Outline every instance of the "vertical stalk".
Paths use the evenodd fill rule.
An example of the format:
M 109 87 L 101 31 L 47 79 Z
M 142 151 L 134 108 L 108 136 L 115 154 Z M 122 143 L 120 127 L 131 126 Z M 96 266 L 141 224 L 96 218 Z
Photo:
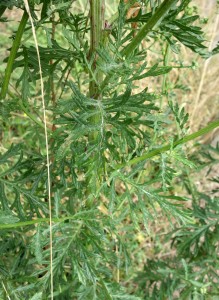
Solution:
M 105 1 L 106 0 L 90 0 L 90 22 L 91 26 L 90 35 L 90 59 L 92 63 L 92 73 L 96 76 L 90 76 L 89 92 L 89 96 L 94 99 L 101 99 L 100 87 L 102 80 L 102 72 L 97 69 L 97 63 L 98 57 L 97 50 L 100 46 L 102 39 L 104 24 Z M 97 112 L 94 116 L 91 121 L 94 125 L 100 122 L 100 116 Z M 89 137 L 91 142 L 96 140 L 98 132 L 95 132 Z
M 53 63 L 53 59 L 51 59 L 50 62 L 50 64 L 52 71 L 50 79 L 51 93 L 51 98 L 53 107 L 55 107 L 56 101 L 55 87 L 54 82 L 54 76 Z M 55 17 L 54 13 L 53 13 L 50 19 L 50 20 L 52 24 L 52 28 L 51 37 L 52 41 L 55 40 L 55 29 L 56 31 L 55 22 Z
M 92 77 L 91 79 L 89 89 L 90 98 L 91 97 L 95 99 L 100 99 L 99 86 L 102 80 L 102 75 L 100 71 L 95 72 L 96 70 L 97 58 L 98 60 L 97 49 L 99 48 L 102 37 L 103 31 L 104 20 L 105 0 L 90 0 L 90 20 L 91 26 L 90 37 L 91 41 L 90 48 L 90 57 L 92 61 L 92 70 L 95 74 L 96 81 L 94 81 Z
M 163 94 L 161 98 L 160 105 L 161 108 L 163 105 L 163 101 L 164 95 L 167 99 L 168 101 L 168 86 L 167 82 L 168 74 L 164 74 L 163 76 L 162 87 L 162 94 Z M 167 43 L 165 51 L 163 64 L 164 66 L 168 66 L 169 59 L 170 53 L 170 47 L 168 43 Z
M 12 71 L 15 58 L 20 45 L 20 43 L 25 27 L 28 19 L 28 15 L 26 11 L 24 11 L 22 18 L 19 25 L 18 30 L 15 37 L 10 53 L 5 72 L 5 74 L 2 86 L 0 97 L 0 99 L 4 99 L 6 96 L 10 79 Z
M 100 87 L 102 80 L 102 73 L 97 67 L 98 55 L 97 50 L 100 46 L 102 40 L 103 28 L 104 20 L 105 0 L 90 0 L 90 48 L 89 57 L 91 65 L 92 74 L 90 74 L 89 95 L 92 99 L 101 101 L 102 96 L 100 91 Z M 95 162 L 96 167 L 94 173 L 90 174 L 87 179 L 88 181 L 87 195 L 91 195 L 93 188 L 96 189 L 99 185 L 99 180 L 102 174 L 99 165 L 98 167 Z M 101 121 L 101 113 L 98 108 L 94 106 L 94 113 L 90 120 L 91 126 L 99 125 Z M 98 143 L 99 130 L 97 129 L 88 134 L 88 139 L 90 144 L 93 145 Z M 93 205 L 92 200 L 87 202 L 87 206 L 90 207 Z M 100 154 L 97 149 L 96 153 L 93 153 L 93 157 Z M 92 162 L 92 156 L 91 158 L 91 164 Z M 96 159 L 93 160 L 96 161 Z

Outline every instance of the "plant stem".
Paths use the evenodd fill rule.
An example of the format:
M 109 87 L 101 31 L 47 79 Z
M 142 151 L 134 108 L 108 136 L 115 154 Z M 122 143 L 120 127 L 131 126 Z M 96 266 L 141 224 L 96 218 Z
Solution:
M 170 47 L 168 43 L 167 43 L 164 56 L 164 60 L 163 64 L 166 68 L 168 65 L 168 64 L 170 53 Z M 167 84 L 166 80 L 168 75 L 167 72 L 165 75 L 164 73 L 162 84 L 162 93 L 165 94 L 167 93 Z
M 184 144 L 197 138 L 201 136 L 206 134 L 211 131 L 217 127 L 219 127 L 219 120 L 216 121 L 211 123 L 205 127 L 201 129 L 196 132 L 186 136 L 176 141 L 172 144 L 168 144 L 165 146 L 158 148 L 146 153 L 141 156 L 135 158 L 125 163 L 121 164 L 117 164 L 114 169 L 117 170 L 121 169 L 121 168 L 134 165 L 148 159 L 174 148 L 179 145 Z
M 6 96 L 10 79 L 12 71 L 15 58 L 20 45 L 20 42 L 28 19 L 28 15 L 26 11 L 24 11 L 22 18 L 19 25 L 18 30 L 15 37 L 10 53 L 6 69 L 1 91 L 0 98 L 0 99 L 4 99 Z
M 165 96 L 168 102 L 168 86 L 167 81 L 168 73 L 167 73 L 163 75 L 162 86 L 162 94 L 163 94 L 160 101 L 160 107 L 164 106 L 163 105 L 163 99 Z M 166 66 L 167 68 L 169 59 L 170 53 L 170 47 L 168 43 L 167 43 L 164 56 L 164 59 L 163 64 L 165 68 Z
M 97 50 L 100 48 L 100 44 L 102 40 L 104 19 L 105 4 L 105 0 L 90 0 L 90 47 L 89 58 L 91 65 L 90 79 L 89 90 L 89 94 L 90 98 L 100 101 L 102 96 L 100 90 L 100 86 L 102 79 L 102 72 L 97 68 L 98 56 Z M 101 174 L 100 168 L 95 169 L 95 175 L 94 173 L 87 177 L 87 183 L 88 186 L 87 191 L 87 196 L 92 193 L 92 186 L 97 187 L 99 184 L 99 178 Z M 94 107 L 94 115 L 90 118 L 90 122 L 92 126 L 99 126 L 101 119 L 101 114 L 97 107 Z M 99 130 L 98 129 L 88 134 L 88 138 L 89 144 L 92 146 L 98 143 Z M 94 157 L 95 159 L 96 154 L 99 155 L 98 151 L 92 154 L 91 160 L 91 164 Z M 88 201 L 86 206 L 89 207 L 93 205 L 93 203 Z M 93 184 L 90 183 L 93 181 Z
M 138 33 L 126 47 L 121 52 L 123 56 L 127 57 L 132 54 L 132 53 L 135 49 L 141 42 L 150 31 L 159 23 L 169 10 L 178 0 L 164 0 L 164 1 L 152 16 L 148 21 L 141 29 Z
M 50 219 L 48 218 L 38 218 L 36 219 L 25 221 L 13 223 L 4 224 L 0 224 L 0 229 L 11 229 L 21 227 L 29 226 L 42 223 L 49 223 Z M 64 221 L 71 220 L 75 220 L 75 222 L 79 222 L 81 221 L 74 216 L 68 216 L 60 218 L 52 218 L 52 222 L 57 223 L 66 222 Z
M 50 60 L 51 72 L 50 82 L 51 92 L 51 98 L 53 107 L 55 107 L 56 103 L 56 95 L 55 90 L 54 77 L 53 60 L 53 59 Z M 51 40 L 55 40 L 55 34 L 56 28 L 55 21 L 55 17 L 54 13 L 53 13 L 50 19 L 50 20 L 52 24 Z
M 104 0 L 90 0 L 90 13 L 91 29 L 90 33 L 91 33 L 90 57 L 92 62 L 92 71 L 95 72 L 96 70 L 97 61 L 98 59 L 97 50 L 100 46 L 100 44 L 102 37 L 103 30 L 104 14 Z M 89 89 L 90 97 L 95 99 L 99 99 L 100 96 L 98 83 L 99 84 L 101 82 L 102 78 L 102 73 L 98 70 L 95 74 L 96 79 L 96 83 L 91 77 Z
M 97 70 L 97 63 L 98 57 L 97 50 L 100 46 L 101 41 L 102 39 L 104 19 L 105 0 L 90 0 L 90 21 L 91 25 L 90 36 L 91 41 L 90 48 L 90 52 L 89 56 L 92 63 L 92 73 L 95 74 L 95 80 L 92 75 L 90 77 L 89 94 L 91 98 L 96 99 L 101 99 L 100 86 L 102 79 L 102 72 L 99 70 Z M 98 124 L 100 121 L 100 116 L 97 112 L 92 118 L 91 123 L 94 124 Z M 89 137 L 90 142 L 97 140 L 98 132 L 94 131 Z

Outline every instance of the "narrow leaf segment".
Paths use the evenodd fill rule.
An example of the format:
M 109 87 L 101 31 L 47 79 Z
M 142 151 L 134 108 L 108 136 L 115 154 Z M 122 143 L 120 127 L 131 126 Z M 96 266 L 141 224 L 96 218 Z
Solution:
M 11 75 L 16 55 L 19 48 L 22 36 L 24 32 L 25 27 L 28 19 L 28 15 L 26 11 L 24 11 L 22 18 L 19 25 L 18 30 L 15 37 L 10 53 L 6 69 L 1 91 L 0 98 L 0 99 L 4 99 L 6 96 Z
M 162 19 L 166 14 L 172 6 L 178 2 L 178 0 L 165 0 L 156 11 L 148 21 L 142 28 L 138 33 L 133 39 L 131 43 L 126 46 L 122 51 L 122 55 L 126 57 L 128 57 L 135 49 L 147 35 Z

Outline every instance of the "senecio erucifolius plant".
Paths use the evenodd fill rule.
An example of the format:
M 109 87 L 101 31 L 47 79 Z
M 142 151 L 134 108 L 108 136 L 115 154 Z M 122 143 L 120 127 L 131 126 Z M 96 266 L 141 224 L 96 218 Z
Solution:
M 175 69 L 182 71 L 186 68 L 195 68 L 195 63 L 183 62 L 184 49 L 206 59 L 218 53 L 218 45 L 210 52 L 202 31 L 203 24 L 191 0 L 144 0 L 140 1 L 76 0 L 6 0 L 0 2 L 0 20 L 3 28 L 8 28 L 11 32 L 1 45 L 5 50 L 0 53 L 2 59 L 0 105 L 1 120 L 0 175 L 0 299 L 37 300 L 57 299 L 102 300 L 126 299 L 219 299 L 217 242 L 218 230 L 218 191 L 214 190 L 215 194 L 206 194 L 196 188 L 192 180 L 198 170 L 218 162 L 219 148 L 196 148 L 191 152 L 196 139 L 219 126 L 219 121 L 215 121 L 195 132 L 191 132 L 188 125 L 189 116 L 180 103 L 174 85 L 167 80 Z M 166 258 L 160 254 L 164 251 L 162 244 L 173 254 Z M 158 228 L 164 220 L 167 228 L 160 235 Z M 151 82 L 156 82 L 156 91 L 151 88 Z M 201 199 L 206 205 L 199 206 Z M 214 183 L 219 182 L 215 176 Z

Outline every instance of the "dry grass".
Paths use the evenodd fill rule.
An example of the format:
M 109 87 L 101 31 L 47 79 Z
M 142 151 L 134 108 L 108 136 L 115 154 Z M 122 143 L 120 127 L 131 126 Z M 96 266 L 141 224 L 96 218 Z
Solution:
M 219 118 L 219 94 L 218 90 L 219 80 L 219 55 L 215 55 L 214 57 L 205 61 L 201 58 L 197 58 L 197 62 L 199 66 L 198 71 L 197 69 L 193 75 L 193 71 L 188 71 L 187 79 L 185 78 L 190 87 L 190 91 L 188 100 L 186 104 L 187 109 L 190 114 L 190 130 L 193 132 L 203 127 L 208 123 Z M 217 5 L 216 0 L 207 1 L 195 0 L 202 16 L 209 19 L 208 25 L 205 28 L 206 38 L 208 42 L 209 50 L 212 50 L 217 44 L 219 40 L 219 15 L 217 14 Z M 198 174 L 196 176 L 194 184 L 196 184 L 199 190 L 202 191 L 209 192 L 218 187 L 216 183 L 209 182 L 208 178 L 219 175 L 219 165 L 214 165 L 209 174 L 209 167 Z M 210 144 L 215 147 L 219 139 L 219 128 L 216 128 L 214 131 L 202 137 L 200 141 L 206 144 Z M 189 52 L 188 55 L 188 60 L 189 58 Z
M 191 116 L 190 121 L 190 125 L 192 132 L 202 127 L 207 123 L 219 117 L 219 104 L 218 97 L 219 95 L 217 87 L 219 83 L 219 56 L 217 55 L 206 61 L 200 58 L 196 59 L 199 66 L 198 70 L 196 70 L 194 76 L 191 71 L 189 75 L 189 84 L 191 88 L 191 92 L 187 106 Z M 217 11 L 217 7 L 216 0 L 206 1 L 196 0 L 199 9 L 202 17 L 209 19 L 209 23 L 205 28 L 205 32 L 208 43 L 209 50 L 216 46 L 217 42 L 219 39 L 219 16 L 215 14 Z M 214 137 L 210 134 L 204 138 L 204 142 L 211 142 L 212 138 Z M 188 58 L 189 60 L 189 53 Z
M 190 130 L 193 132 L 203 127 L 209 122 L 219 118 L 219 93 L 217 88 L 219 84 L 219 55 L 216 55 L 209 59 L 205 60 L 195 54 L 190 50 L 182 46 L 181 46 L 183 61 L 183 65 L 191 65 L 194 60 L 197 67 L 194 69 L 173 69 L 171 73 L 167 75 L 167 80 L 170 87 L 174 85 L 176 82 L 187 87 L 187 92 L 175 91 L 177 94 L 177 99 L 181 105 L 185 106 L 190 115 Z M 199 0 L 194 1 L 202 18 L 208 18 L 209 20 L 207 25 L 203 26 L 205 31 L 206 45 L 211 51 L 214 48 L 219 40 L 219 15 L 217 15 L 217 5 L 216 0 L 205 1 Z M 140 89 L 146 86 L 149 86 L 149 90 L 154 91 L 159 90 L 162 84 L 162 78 L 155 78 L 151 80 L 151 78 L 148 80 L 142 81 L 140 85 Z M 148 57 L 148 65 L 151 66 L 156 62 L 159 57 L 159 53 L 158 55 L 155 50 L 160 48 L 160 45 L 154 45 L 153 50 Z M 179 58 L 174 53 L 170 53 L 169 58 L 169 65 L 174 65 L 173 60 Z M 213 139 L 212 132 L 202 140 L 206 143 L 210 143 Z M 148 47 L 148 45 L 145 41 L 144 47 Z M 216 132 L 219 134 L 217 130 L 214 133 L 214 138 Z M 166 104 L 164 100 L 164 105 Z

